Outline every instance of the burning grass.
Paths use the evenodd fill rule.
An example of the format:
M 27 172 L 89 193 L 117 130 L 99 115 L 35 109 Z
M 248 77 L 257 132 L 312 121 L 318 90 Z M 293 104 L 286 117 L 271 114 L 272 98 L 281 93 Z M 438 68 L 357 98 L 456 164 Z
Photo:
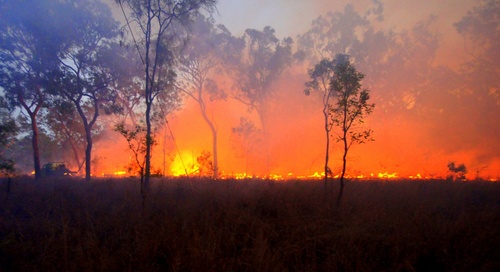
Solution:
M 480 182 L 412 181 L 376 181 L 352 182 L 347 186 L 343 206 L 338 208 L 324 202 L 322 181 L 286 181 L 236 180 L 214 181 L 199 179 L 155 179 L 144 212 L 141 208 L 138 179 L 98 179 L 89 183 L 68 179 L 48 180 L 37 183 L 30 179 L 16 179 L 6 194 L 6 183 L 2 183 L 0 217 L 0 271 L 281 271 L 500 271 L 500 183 Z

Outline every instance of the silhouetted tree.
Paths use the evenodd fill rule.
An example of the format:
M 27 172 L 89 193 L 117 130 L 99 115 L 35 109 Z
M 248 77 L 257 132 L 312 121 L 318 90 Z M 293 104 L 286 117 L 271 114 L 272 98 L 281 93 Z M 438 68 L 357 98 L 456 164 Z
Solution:
M 62 5 L 54 1 L 39 0 L 41 1 L 24 0 L 22 1 L 0 1 L 0 86 L 6 91 L 6 97 L 11 104 L 18 107 L 30 117 L 33 163 L 36 180 L 41 177 L 38 137 L 39 133 L 38 118 L 40 111 L 48 99 L 46 94 L 48 78 L 56 66 L 55 58 L 61 43 L 58 31 L 58 15 L 61 10 Z
M 455 162 L 451 162 L 447 165 L 448 169 L 448 170 L 451 174 L 451 178 L 455 180 L 459 179 L 463 179 L 462 180 L 466 178 L 465 175 L 468 172 L 466 167 L 465 164 L 461 163 L 463 164 L 456 165 Z
M 324 182 L 325 200 L 327 196 L 327 187 L 329 176 L 331 176 L 331 170 L 329 167 L 330 139 L 330 133 L 332 128 L 332 124 L 330 120 L 330 112 L 332 108 L 332 103 L 334 92 L 330 85 L 335 76 L 334 72 L 335 64 L 333 60 L 327 59 L 323 59 L 311 69 L 308 72 L 311 80 L 306 83 L 305 95 L 309 95 L 313 92 L 319 94 L 322 100 L 323 109 L 322 110 L 324 118 L 324 127 L 326 139 L 324 173 Z
M 116 82 L 121 76 L 127 76 L 122 73 L 124 52 L 116 41 L 118 37 L 117 24 L 112 18 L 110 9 L 104 4 L 93 0 L 89 0 L 83 5 L 69 2 L 66 12 L 72 16 L 72 21 L 67 23 L 67 30 L 64 34 L 64 47 L 58 55 L 61 77 L 55 79 L 55 93 L 61 95 L 73 104 L 82 122 L 85 132 L 86 145 L 85 150 L 85 180 L 91 180 L 91 170 L 93 139 L 93 130 L 100 114 L 104 112 L 108 114 L 118 112 L 120 108 L 116 104 L 117 93 Z
M 336 100 L 334 105 L 331 110 L 331 120 L 334 126 L 340 128 L 340 134 L 337 135 L 336 140 L 342 142 L 343 146 L 342 167 L 342 171 L 340 177 L 340 188 L 337 200 L 337 205 L 340 205 L 341 200 L 345 183 L 345 177 L 347 161 L 347 155 L 352 144 L 358 144 L 372 140 L 372 129 L 363 130 L 356 126 L 364 123 L 365 116 L 373 112 L 375 105 L 369 103 L 370 95 L 368 89 L 362 89 L 361 81 L 365 76 L 361 73 L 356 71 L 355 67 L 351 63 L 348 56 L 340 54 L 335 57 L 335 64 L 334 71 L 335 75 L 330 84 Z
M 118 132 L 125 138 L 127 142 L 128 148 L 133 154 L 133 160 L 127 168 L 130 173 L 134 174 L 138 173 L 140 175 L 141 185 L 144 181 L 145 171 L 145 156 L 146 145 L 145 130 L 144 126 L 137 124 L 132 128 L 126 128 L 125 122 L 121 122 L 116 124 L 114 130 Z
M 214 22 L 209 18 L 199 15 L 192 24 L 189 35 L 189 41 L 187 45 L 184 49 L 179 61 L 180 79 L 179 89 L 199 104 L 201 114 L 205 122 L 209 127 L 212 134 L 213 174 L 213 178 L 217 180 L 219 173 L 218 150 L 217 146 L 218 142 L 218 131 L 215 123 L 207 111 L 207 100 L 212 101 L 227 98 L 226 93 L 218 87 L 217 81 L 213 79 L 217 72 L 222 70 L 221 66 L 224 61 L 223 57 L 224 53 L 232 43 L 231 42 L 232 37 L 228 30 L 222 26 L 218 27 L 214 26 Z
M 7 157 L 4 153 L 5 149 L 9 147 L 14 140 L 17 133 L 17 127 L 13 118 L 11 117 L 10 112 L 8 105 L 3 96 L 0 96 L 0 177 L 5 176 L 10 176 L 15 170 L 15 163 L 13 159 Z
M 362 12 L 355 10 L 352 4 L 346 5 L 342 11 L 334 12 L 321 16 L 313 21 L 310 29 L 297 38 L 298 48 L 306 53 L 306 59 L 314 65 L 324 58 L 333 59 L 338 53 L 350 55 L 352 63 L 359 69 L 365 72 L 367 76 L 364 81 L 365 85 L 378 90 L 385 90 L 377 96 L 378 108 L 386 112 L 398 111 L 399 115 L 412 108 L 419 102 L 419 96 L 427 90 L 430 83 L 429 78 L 433 78 L 436 69 L 432 67 L 439 44 L 439 37 L 432 28 L 436 18 L 432 16 L 417 23 L 409 29 L 404 29 L 398 32 L 393 30 L 374 26 L 383 20 L 384 8 L 380 1 L 374 1 L 372 5 Z
M 243 150 L 244 155 L 245 159 L 245 176 L 248 176 L 248 167 L 250 154 L 255 150 L 256 146 L 260 144 L 261 140 L 259 137 L 261 133 L 259 129 L 255 125 L 252 121 L 248 120 L 247 118 L 241 117 L 239 125 L 237 127 L 233 127 L 232 130 L 233 135 L 237 137 Z
M 82 120 L 78 115 L 74 109 L 74 105 L 67 101 L 57 101 L 48 111 L 43 120 L 47 128 L 51 131 L 54 141 L 58 143 L 65 158 L 69 155 L 70 159 L 63 160 L 68 163 L 68 167 L 73 168 L 72 164 L 77 167 L 77 172 L 80 172 L 85 163 L 85 155 L 84 150 L 80 147 L 84 147 L 86 142 L 85 132 Z M 94 129 L 94 139 L 95 137 L 96 129 Z M 75 164 L 71 163 L 72 160 Z
M 140 40 L 136 42 L 140 42 L 141 46 L 136 43 L 136 47 L 139 51 L 144 67 L 144 90 L 146 137 L 145 172 L 145 177 L 144 182 L 141 186 L 142 198 L 145 199 L 149 184 L 151 172 L 152 130 L 151 117 L 152 119 L 152 109 L 156 98 L 163 92 L 169 89 L 175 79 L 176 75 L 173 71 L 174 54 L 172 49 L 169 45 L 169 41 L 172 37 L 173 29 L 181 24 L 187 24 L 191 16 L 203 8 L 210 11 L 215 7 L 216 0 L 115 0 L 123 9 L 124 3 L 130 11 L 130 16 L 140 29 Z M 127 23 L 130 23 L 127 16 L 126 17 Z
M 243 49 L 238 67 L 233 75 L 238 91 L 234 98 L 248 106 L 250 110 L 255 110 L 260 118 L 266 153 L 266 163 L 267 171 L 269 171 L 269 153 L 267 140 L 268 136 L 268 119 L 269 103 L 275 98 L 276 90 L 272 85 L 278 80 L 286 68 L 290 66 L 293 60 L 292 47 L 293 41 L 290 37 L 279 40 L 275 35 L 275 31 L 271 26 L 267 26 L 261 31 L 254 29 L 246 29 L 244 38 L 247 46 Z

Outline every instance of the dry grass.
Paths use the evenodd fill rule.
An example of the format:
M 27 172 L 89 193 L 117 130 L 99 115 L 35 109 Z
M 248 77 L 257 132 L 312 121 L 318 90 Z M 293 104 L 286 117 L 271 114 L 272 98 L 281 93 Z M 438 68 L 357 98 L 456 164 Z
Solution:
M 474 182 L 417 181 L 386 182 L 380 181 L 348 183 L 342 208 L 337 208 L 324 202 L 322 182 L 306 181 L 273 182 L 263 181 L 155 180 L 143 214 L 141 207 L 138 181 L 133 179 L 98 180 L 87 183 L 77 180 L 48 180 L 37 183 L 29 179 L 16 179 L 12 185 L 10 193 L 6 193 L 6 184 L 2 182 L 0 201 L 0 271 L 500 271 L 500 183 Z

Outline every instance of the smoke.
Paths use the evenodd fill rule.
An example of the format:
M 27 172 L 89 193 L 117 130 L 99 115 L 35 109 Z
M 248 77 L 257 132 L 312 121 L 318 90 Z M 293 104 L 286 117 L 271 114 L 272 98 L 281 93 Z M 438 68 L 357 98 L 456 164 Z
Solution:
M 374 113 L 365 119 L 365 126 L 374 130 L 374 142 L 353 146 L 348 158 L 348 175 L 368 175 L 382 173 L 397 173 L 402 177 L 420 174 L 422 176 L 446 176 L 448 162 L 464 163 L 467 168 L 485 178 L 498 178 L 500 174 L 500 129 L 498 119 L 500 111 L 498 64 L 481 60 L 499 59 L 494 44 L 498 37 L 498 30 L 483 34 L 486 42 L 476 52 L 464 47 L 468 36 L 458 33 L 456 23 L 466 16 L 474 16 L 474 8 L 489 3 L 498 7 L 498 1 L 448 0 L 444 1 L 380 0 L 346 1 L 316 0 L 312 1 L 290 0 L 276 0 L 243 1 L 221 0 L 214 18 L 239 38 L 249 28 L 260 30 L 267 26 L 273 27 L 278 38 L 292 37 L 294 50 L 304 49 L 306 43 L 301 41 L 314 26 L 320 16 L 337 35 L 338 40 L 324 56 L 331 56 L 337 53 L 349 53 L 357 70 L 366 75 L 362 86 L 371 90 L 371 97 L 376 106 Z M 219 169 L 226 174 L 266 175 L 268 170 L 273 174 L 305 176 L 323 172 L 325 139 L 321 100 L 314 96 L 304 96 L 304 83 L 308 80 L 307 69 L 314 65 L 318 58 L 306 51 L 306 60 L 289 67 L 271 87 L 277 92 L 268 105 L 268 136 L 269 150 L 263 150 L 258 138 L 246 146 L 234 131 L 242 117 L 253 122 L 258 129 L 262 129 L 258 115 L 240 102 L 234 99 L 207 102 L 208 113 L 216 126 L 219 139 Z M 197 158 L 204 152 L 211 152 L 212 136 L 200 113 L 199 105 L 188 98 L 181 109 L 168 116 L 169 128 L 164 127 L 157 130 L 157 144 L 153 150 L 153 166 L 167 174 L 179 173 L 179 168 L 195 174 Z M 125 170 L 132 159 L 125 142 L 118 133 L 110 129 L 95 145 L 95 173 L 109 173 Z M 335 142 L 332 147 L 331 167 L 335 175 L 339 173 L 341 157 L 340 146 Z M 237 92 L 229 77 L 218 75 L 217 79 L 223 89 L 229 92 Z M 114 3 L 102 0 L 111 5 L 115 18 L 123 22 L 123 13 Z M 269 170 L 266 164 L 266 151 L 269 157 Z M 345 32 L 352 36 L 344 37 Z
M 262 29 L 268 25 L 274 28 L 278 38 L 291 37 L 295 39 L 295 48 L 299 47 L 297 35 L 303 35 L 311 29 L 311 23 L 320 16 L 327 19 L 330 13 L 340 17 L 347 12 L 346 5 L 350 4 L 353 12 L 367 21 L 355 28 L 354 38 L 345 50 L 354 57 L 356 69 L 367 75 L 362 86 L 371 90 L 371 97 L 376 106 L 374 114 L 366 119 L 365 125 L 375 131 L 373 142 L 353 147 L 349 155 L 348 175 L 367 175 L 387 172 L 396 173 L 402 177 L 419 174 L 423 176 L 446 176 L 448 161 L 464 162 L 470 169 L 479 170 L 481 177 L 498 177 L 500 169 L 498 136 L 500 131 L 494 116 L 498 116 L 498 98 L 476 90 L 482 85 L 497 86 L 494 78 L 487 78 L 482 82 L 466 81 L 465 67 L 472 57 L 463 49 L 464 37 L 458 33 L 454 24 L 462 19 L 477 4 L 470 1 L 357 1 L 353 3 L 346 1 L 253 1 L 219 1 L 217 22 L 224 24 L 236 37 L 242 35 L 247 28 Z M 282 175 L 311 175 L 315 172 L 322 173 L 325 143 L 320 99 L 303 95 L 304 83 L 308 80 L 306 72 L 314 63 L 306 62 L 292 66 L 273 86 L 278 93 L 269 105 L 269 152 L 271 173 Z M 252 120 L 260 127 L 258 116 L 236 100 L 229 100 L 209 103 L 211 115 L 218 127 L 220 169 L 228 174 L 245 172 L 249 175 L 265 175 L 266 171 L 264 150 L 254 145 L 246 154 L 232 130 L 243 116 Z M 211 150 L 211 133 L 201 118 L 197 104 L 187 101 L 186 106 L 172 117 L 171 124 L 177 146 L 194 161 L 201 152 Z M 339 174 L 341 153 L 338 144 L 334 143 L 332 150 L 332 171 Z M 333 26 L 348 32 L 351 17 L 347 16 L 338 21 L 347 25 Z M 170 149 L 171 162 L 182 155 Z

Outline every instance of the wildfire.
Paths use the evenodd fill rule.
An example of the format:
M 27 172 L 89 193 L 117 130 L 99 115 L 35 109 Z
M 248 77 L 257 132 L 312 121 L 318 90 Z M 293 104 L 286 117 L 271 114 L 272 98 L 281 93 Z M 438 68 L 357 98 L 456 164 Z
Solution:
M 386 172 L 382 173 L 378 173 L 377 176 L 378 178 L 383 179 L 391 179 L 398 178 L 398 174 L 397 172 L 391 173 Z M 373 178 L 373 173 L 371 175 Z

